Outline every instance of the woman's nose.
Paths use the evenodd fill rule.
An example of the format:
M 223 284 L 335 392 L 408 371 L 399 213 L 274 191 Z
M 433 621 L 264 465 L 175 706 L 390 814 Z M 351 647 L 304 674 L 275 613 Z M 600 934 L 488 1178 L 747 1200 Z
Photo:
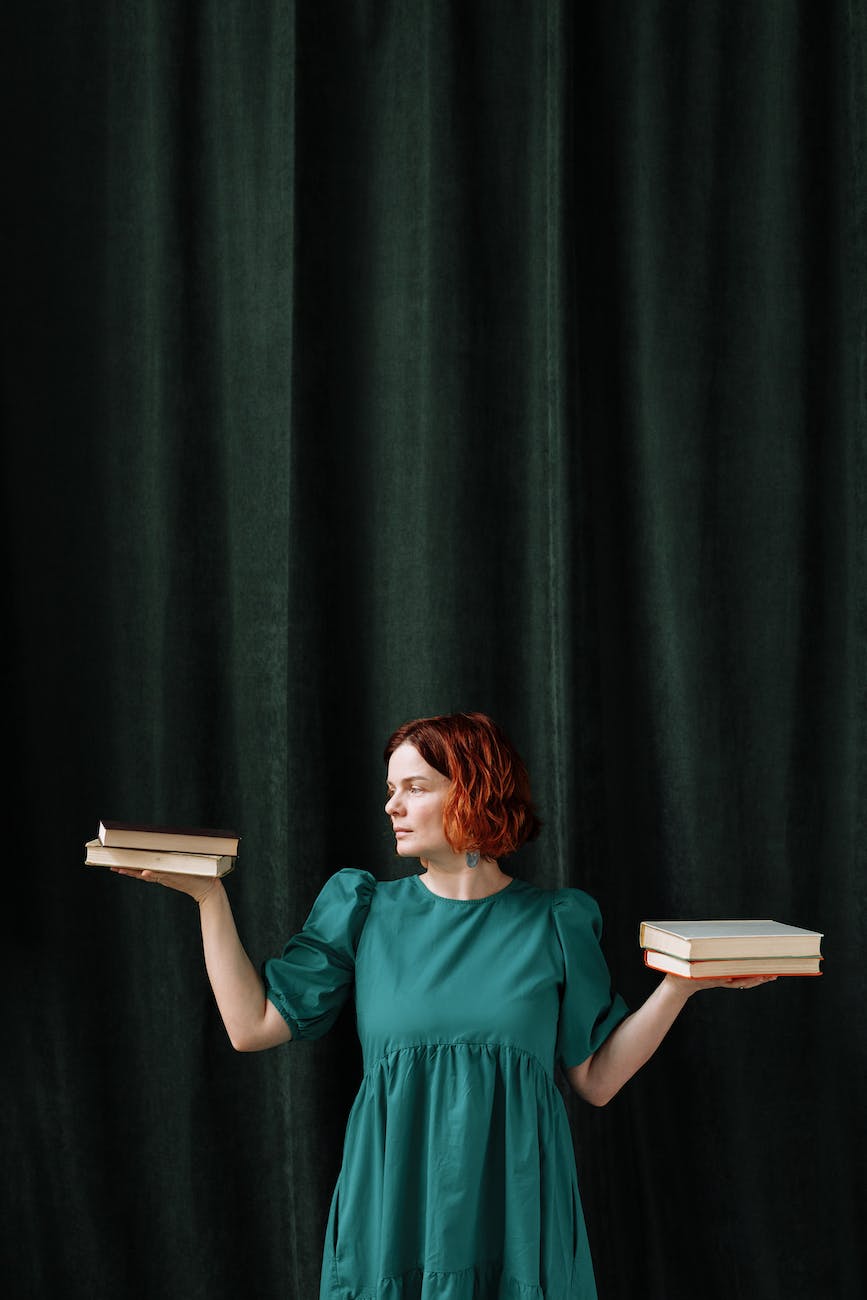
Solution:
M 397 790 L 390 795 L 390 796 L 386 803 L 385 808 L 387 815 L 392 816 L 399 804 L 398 795 Z

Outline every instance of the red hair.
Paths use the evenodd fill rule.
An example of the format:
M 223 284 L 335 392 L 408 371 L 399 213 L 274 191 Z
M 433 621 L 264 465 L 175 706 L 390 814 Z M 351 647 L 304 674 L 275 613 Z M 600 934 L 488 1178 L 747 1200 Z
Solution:
M 404 723 L 389 739 L 384 754 L 386 764 L 397 748 L 406 743 L 414 747 L 429 765 L 450 779 L 452 784 L 444 809 L 443 826 L 445 837 L 455 853 L 476 851 L 483 857 L 498 860 L 516 851 L 523 843 L 538 836 L 542 826 L 532 803 L 528 773 L 521 758 L 501 729 L 486 715 L 479 713 L 461 713 L 418 719 Z

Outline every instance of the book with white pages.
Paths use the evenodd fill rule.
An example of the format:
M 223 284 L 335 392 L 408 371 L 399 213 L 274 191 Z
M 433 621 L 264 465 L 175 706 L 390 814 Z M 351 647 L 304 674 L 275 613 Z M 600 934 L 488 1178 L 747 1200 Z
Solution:
M 151 824 L 102 819 L 98 823 L 98 839 L 105 847 L 110 847 L 191 853 L 238 856 L 239 837 L 236 831 L 202 827 Z
M 753 957 L 820 957 L 823 933 L 768 919 L 704 919 L 700 920 L 684 920 L 642 921 L 639 930 L 639 947 L 665 953 L 673 957 L 687 960 Z
M 160 873 L 178 873 L 196 876 L 224 876 L 233 869 L 236 863 L 236 856 L 227 854 L 185 853 L 178 851 L 159 851 L 107 846 L 95 839 L 85 843 L 85 865 L 149 871 Z
M 650 949 L 644 949 L 644 961 L 646 966 L 652 969 L 689 979 L 742 978 L 753 976 L 813 976 L 821 974 L 821 956 L 772 957 L 749 957 L 688 960 Z

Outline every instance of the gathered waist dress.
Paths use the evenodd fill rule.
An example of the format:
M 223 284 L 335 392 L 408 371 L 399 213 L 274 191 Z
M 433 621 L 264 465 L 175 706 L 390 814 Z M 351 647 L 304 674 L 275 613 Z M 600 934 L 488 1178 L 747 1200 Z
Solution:
M 600 944 L 601 918 L 595 900 L 579 889 L 545 890 L 516 878 L 498 893 L 479 900 L 453 900 L 434 894 L 418 875 L 382 883 L 365 871 L 346 867 L 326 881 L 302 930 L 263 968 L 267 993 L 299 1041 L 323 1036 L 353 994 L 365 1071 L 347 1123 L 341 1168 L 332 1199 L 324 1247 L 320 1300 L 597 1300 L 565 1104 L 555 1082 L 555 1066 L 571 1067 L 587 1059 L 629 1011 L 614 992 Z

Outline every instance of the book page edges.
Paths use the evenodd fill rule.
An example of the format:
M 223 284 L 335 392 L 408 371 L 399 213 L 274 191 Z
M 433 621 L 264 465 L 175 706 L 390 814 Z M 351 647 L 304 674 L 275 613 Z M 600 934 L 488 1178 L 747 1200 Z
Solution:
M 97 838 L 107 848 L 145 849 L 213 855 L 237 855 L 241 838 L 236 832 L 202 828 L 140 825 L 100 819 Z
M 716 961 L 727 962 L 737 961 L 737 958 L 703 959 L 691 962 L 681 958 L 674 959 L 691 967 L 689 972 L 672 969 L 668 964 L 662 965 L 653 962 L 652 957 L 655 950 L 644 948 L 644 965 L 661 973 L 671 974 L 678 978 L 691 979 L 712 978 L 716 977 L 712 971 L 700 968 L 716 964 Z M 748 978 L 755 975 L 772 974 L 780 977 L 799 976 L 811 977 L 823 974 L 820 964 L 817 970 L 774 970 L 770 967 L 762 970 L 718 971 L 717 975 L 727 976 L 733 979 Z M 820 963 L 825 959 L 821 957 L 816 958 Z M 773 962 L 776 957 L 768 959 Z M 660 953 L 660 957 L 668 955 Z M 799 956 L 796 960 L 803 960 Z
M 742 922 L 739 930 L 732 929 L 726 933 L 695 933 L 690 936 L 673 928 L 669 929 L 651 922 L 642 922 L 639 931 L 639 945 L 643 948 L 665 953 L 670 956 L 689 960 L 723 958 L 739 958 L 763 956 L 820 956 L 824 932 L 779 924 L 763 933 L 755 929 L 747 930 Z M 753 926 L 765 923 L 752 922 Z
M 107 848 L 98 839 L 85 842 L 85 864 L 108 868 L 115 867 L 131 870 L 144 870 L 207 877 L 224 876 L 236 868 L 236 855 L 224 854 L 195 854 L 124 848 Z M 206 864 L 211 867 L 207 870 L 196 870 Z

